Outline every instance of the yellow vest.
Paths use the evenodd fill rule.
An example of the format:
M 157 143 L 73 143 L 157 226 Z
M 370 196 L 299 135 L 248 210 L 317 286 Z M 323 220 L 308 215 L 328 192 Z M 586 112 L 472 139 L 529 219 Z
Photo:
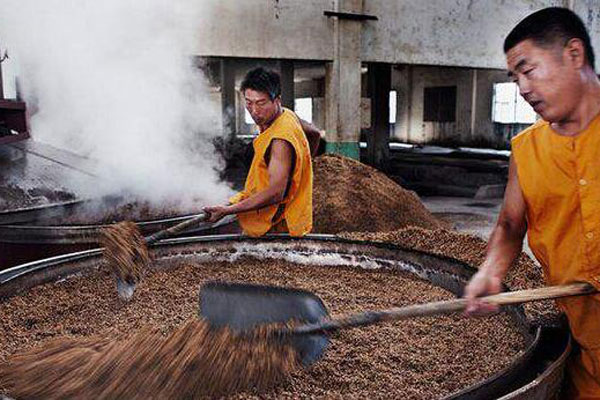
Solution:
M 302 236 L 312 231 L 312 196 L 313 174 L 309 145 L 298 119 L 294 113 L 288 109 L 284 108 L 282 114 L 264 131 L 259 134 L 253 141 L 254 157 L 245 184 L 244 190 L 231 198 L 230 203 L 236 203 L 254 194 L 265 190 L 269 185 L 268 165 L 265 160 L 265 155 L 271 143 L 275 139 L 284 140 L 291 144 L 295 152 L 295 164 L 287 194 L 282 202 L 284 206 L 283 213 L 274 220 L 279 205 L 271 205 L 258 210 L 246 212 L 238 214 L 238 220 L 245 233 L 251 236 L 261 236 L 268 232 L 276 225 L 281 226 L 284 219 L 291 236 Z
M 597 116 L 584 131 L 574 137 L 562 136 L 554 132 L 548 122 L 540 121 L 512 139 L 512 154 L 516 162 L 519 182 L 526 202 L 529 246 L 542 266 L 547 280 L 551 284 L 561 284 L 581 280 L 588 281 L 600 289 L 600 116 Z M 558 300 L 559 304 L 567 314 L 572 333 L 582 349 L 581 355 L 573 361 L 570 370 L 571 378 L 576 388 L 574 398 L 583 398 L 589 395 L 600 398 L 600 296 L 583 296 Z

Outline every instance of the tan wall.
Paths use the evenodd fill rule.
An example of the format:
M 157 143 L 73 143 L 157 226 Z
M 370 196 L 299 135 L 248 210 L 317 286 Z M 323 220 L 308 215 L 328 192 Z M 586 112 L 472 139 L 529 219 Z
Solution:
M 365 12 L 379 16 L 379 21 L 364 23 L 362 60 L 397 63 L 458 66 L 469 66 L 483 68 L 504 68 L 504 58 L 502 49 L 503 39 L 517 22 L 535 10 L 550 6 L 565 6 L 567 2 L 560 0 L 487 0 L 483 1 L 461 0 L 426 0 L 422 1 L 406 0 L 393 1 L 383 0 L 365 1 Z
M 392 78 L 392 89 L 398 91 L 397 120 L 393 136 L 396 140 L 413 143 L 426 143 L 432 141 L 459 141 L 465 144 L 484 141 L 493 143 L 498 139 L 494 134 L 494 128 L 491 118 L 493 91 L 493 83 L 507 81 L 506 71 L 500 70 L 489 70 L 460 68 L 413 66 L 400 66 L 393 69 Z M 449 123 L 423 122 L 424 88 L 437 86 L 457 86 L 456 113 L 456 121 Z
M 600 52 L 600 0 L 594 0 L 421 0 L 364 0 L 364 13 L 377 16 L 379 20 L 362 22 L 361 57 L 363 61 L 432 65 L 463 66 L 482 68 L 504 68 L 504 57 L 502 51 L 503 38 L 518 21 L 533 11 L 550 6 L 567 6 L 571 4 L 589 28 L 596 49 Z M 339 0 L 189 0 L 206 2 L 206 9 L 198 36 L 197 54 L 205 56 L 220 56 L 330 60 L 334 58 L 334 21 L 322 14 L 326 10 L 334 10 Z

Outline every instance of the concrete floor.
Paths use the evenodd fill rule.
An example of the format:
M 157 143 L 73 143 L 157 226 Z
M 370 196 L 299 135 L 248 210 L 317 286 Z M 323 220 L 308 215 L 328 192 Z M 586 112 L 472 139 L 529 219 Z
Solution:
M 476 200 L 472 198 L 462 197 L 439 197 L 422 197 L 421 199 L 427 209 L 437 217 L 452 224 L 455 229 L 461 232 L 473 234 L 487 240 L 494 226 L 502 205 L 502 199 L 496 199 Z
M 437 217 L 451 224 L 453 228 L 460 232 L 471 234 L 479 237 L 487 241 L 488 240 L 495 225 L 502 205 L 503 198 L 479 200 L 465 197 L 421 197 L 421 200 L 427 209 Z M 527 243 L 527 237 L 525 237 L 523 244 L 523 249 L 532 259 L 536 260 Z

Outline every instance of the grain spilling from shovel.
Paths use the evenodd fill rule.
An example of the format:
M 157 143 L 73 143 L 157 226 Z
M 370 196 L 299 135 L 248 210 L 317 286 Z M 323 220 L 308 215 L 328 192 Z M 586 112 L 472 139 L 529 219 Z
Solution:
M 124 221 L 107 227 L 102 229 L 100 237 L 100 242 L 104 247 L 104 256 L 107 265 L 117 278 L 130 284 L 136 284 L 141 280 L 145 267 L 149 264 L 150 258 L 144 239 L 137 226 L 134 222 Z
M 166 337 L 157 331 L 147 330 L 113 340 L 102 338 L 80 340 L 62 339 L 13 357 L 4 371 L 0 371 L 0 381 L 10 389 L 11 395 L 19 399 L 112 398 L 137 399 L 192 399 L 210 396 L 220 396 L 248 390 L 260 392 L 271 387 L 286 378 L 299 365 L 293 348 L 282 341 L 274 326 L 263 326 L 243 335 L 233 333 L 227 329 L 214 329 L 202 320 L 192 319 Z
M 234 264 L 211 260 L 205 263 L 193 262 L 184 256 L 183 260 L 163 259 L 153 260 L 153 268 L 148 268 L 132 300 L 126 306 L 113 296 L 106 296 L 113 289 L 114 279 L 106 269 L 73 276 L 63 281 L 44 284 L 0 302 L 0 367 L 11 368 L 10 357 L 36 347 L 45 347 L 56 338 L 96 338 L 100 336 L 115 339 L 151 326 L 168 335 L 198 313 L 198 287 L 207 281 L 221 280 L 285 286 L 294 285 L 319 294 L 327 305 L 331 315 L 340 315 L 369 308 L 389 307 L 455 298 L 453 294 L 412 277 L 387 269 L 367 270 L 335 266 L 298 265 L 281 260 L 269 260 L 241 257 Z M 349 398 L 375 399 L 385 397 L 415 400 L 444 398 L 455 392 L 492 376 L 513 363 L 529 342 L 509 315 L 501 314 L 485 319 L 466 319 L 454 316 L 408 320 L 400 324 L 392 324 L 341 332 L 335 335 L 323 357 L 312 368 L 295 370 L 290 378 L 258 396 L 252 391 L 235 394 L 228 399 L 236 399 Z M 3 383 L 0 378 L 0 395 L 18 399 Z

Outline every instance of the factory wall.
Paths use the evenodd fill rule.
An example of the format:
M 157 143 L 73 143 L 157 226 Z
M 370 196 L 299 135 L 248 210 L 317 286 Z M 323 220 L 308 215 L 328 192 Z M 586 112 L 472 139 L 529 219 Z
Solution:
M 459 145 L 463 146 L 507 148 L 511 137 L 525 127 L 519 124 L 507 125 L 495 124 L 492 120 L 492 106 L 495 83 L 509 81 L 505 70 L 411 65 L 395 65 L 392 69 L 392 90 L 397 92 L 396 123 L 391 126 L 390 140 L 416 144 Z M 294 98 L 312 98 L 312 123 L 320 129 L 325 130 L 326 121 L 324 68 L 320 66 L 312 66 L 306 69 L 298 65 L 295 69 Z M 455 120 L 451 122 L 433 122 L 424 120 L 425 89 L 434 87 L 456 87 L 456 103 Z M 263 63 L 255 59 L 236 59 L 235 132 L 243 135 L 256 134 L 256 127 L 246 122 L 243 96 L 239 91 L 239 85 L 243 76 L 248 69 L 261 64 L 277 70 L 277 60 L 267 60 Z M 364 68 L 361 78 L 360 116 L 362 141 L 370 129 L 371 107 L 366 76 L 366 68 Z M 218 102 L 220 95 L 218 87 L 213 89 L 211 94 Z
M 580 15 L 590 30 L 595 48 L 600 48 L 600 0 L 430 0 L 424 1 L 402 0 L 362 0 L 362 10 L 349 10 L 378 17 L 377 21 L 368 20 L 360 23 L 362 27 L 360 52 L 362 61 L 385 62 L 396 64 L 419 64 L 501 69 L 505 66 L 501 43 L 511 27 L 534 10 L 550 6 L 570 6 Z M 335 35 L 334 19 L 323 15 L 324 11 L 346 11 L 343 4 L 352 3 L 355 8 L 356 1 L 328 0 L 213 0 L 207 5 L 198 36 L 197 54 L 205 56 L 330 60 L 334 59 Z
M 508 147 L 510 138 L 525 126 L 519 125 L 505 125 L 495 124 L 492 120 L 493 87 L 495 83 L 506 82 L 509 78 L 504 70 L 427 66 L 395 65 L 392 70 L 392 90 L 397 91 L 396 123 L 391 126 L 390 140 L 416 144 L 458 145 L 480 147 Z M 456 86 L 456 109 L 454 122 L 433 122 L 424 120 L 424 98 L 425 88 Z M 294 87 L 295 98 L 312 98 L 312 123 L 320 129 L 325 130 L 325 86 L 324 77 L 320 77 L 318 73 L 312 78 L 301 78 L 304 74 L 301 69 L 296 69 L 297 78 Z M 360 112 L 361 129 L 364 134 L 369 134 L 371 109 L 365 73 L 362 73 Z M 236 125 L 235 130 L 238 135 L 256 134 L 256 126 L 246 123 L 243 95 L 236 89 Z M 256 65 L 256 60 L 239 60 L 236 87 L 247 69 Z M 220 94 L 217 88 L 211 94 L 218 102 Z M 272 68 L 277 63 L 272 60 L 268 63 Z
M 323 15 L 323 10 L 333 10 L 336 0 L 244 0 L 212 0 L 206 4 L 206 11 L 200 24 L 201 29 L 198 33 L 197 55 L 205 56 L 247 57 L 252 58 L 281 58 L 329 60 L 333 58 L 333 22 Z
M 585 24 L 589 32 L 593 48 L 594 48 L 596 56 L 596 72 L 600 71 L 600 61 L 598 55 L 600 51 L 600 0 L 572 0 L 567 3 L 571 3 L 570 8 L 578 14 Z
M 427 143 L 498 146 L 507 145 L 507 139 L 496 132 L 492 118 L 493 84 L 500 82 L 507 82 L 506 71 L 495 70 L 440 67 L 430 66 L 398 66 L 392 70 L 392 89 L 397 91 L 397 121 L 391 136 L 395 140 L 411 143 Z M 454 122 L 429 122 L 424 120 L 424 96 L 425 88 L 438 87 L 451 87 L 456 86 L 456 110 Z
M 313 118 L 315 125 L 326 130 L 326 138 L 332 149 L 343 149 L 344 154 L 358 155 L 356 143 L 362 130 L 368 129 L 370 124 L 370 106 L 364 83 L 364 66 L 372 61 L 393 64 L 392 88 L 398 92 L 397 121 L 392 132 L 393 139 L 412 143 L 451 142 L 492 144 L 504 142 L 518 128 L 494 125 L 491 121 L 492 83 L 504 81 L 505 58 L 502 49 L 503 39 L 516 22 L 535 10 L 549 6 L 565 6 L 577 11 L 589 29 L 596 52 L 600 52 L 600 0 L 277 0 L 188 0 L 202 2 L 206 12 L 201 16 L 194 54 L 200 59 L 220 60 L 235 60 L 237 68 L 224 96 L 221 83 L 216 78 L 211 97 L 221 97 L 223 108 L 221 127 L 224 132 L 251 133 L 252 126 L 244 122 L 243 103 L 231 89 L 252 66 L 263 65 L 282 71 L 282 63 L 296 62 L 300 70 L 309 62 L 320 64 L 308 77 L 296 74 L 295 97 L 313 97 Z M 424 92 L 426 88 L 456 86 L 456 118 L 450 122 L 424 121 Z M 361 21 L 325 16 L 324 11 L 349 12 L 378 18 Z M 236 114 L 233 120 L 227 111 L 231 105 Z M 8 77 L 5 69 L 5 83 L 14 81 L 14 76 Z M 600 67 L 600 56 L 595 64 Z
M 366 89 L 364 68 L 370 62 L 384 62 L 392 64 L 392 89 L 397 91 L 397 121 L 391 132 L 392 140 L 414 143 L 430 143 L 501 147 L 506 146 L 510 137 L 522 127 L 493 124 L 492 117 L 493 84 L 507 81 L 502 43 L 509 30 L 521 19 L 533 11 L 550 6 L 565 6 L 575 10 L 587 25 L 597 52 L 600 47 L 600 0 L 431 0 L 423 1 L 399 0 L 248 0 L 244 2 L 233 0 L 222 0 L 209 3 L 197 50 L 198 55 L 215 58 L 226 57 L 240 60 L 239 69 L 244 70 L 262 63 L 277 69 L 277 60 L 295 60 L 294 97 L 313 97 L 313 123 L 326 131 L 326 141 L 332 144 L 331 150 L 352 156 L 358 155 L 356 143 L 361 133 L 368 131 L 370 123 L 370 102 Z M 456 106 L 453 120 L 433 121 L 425 119 L 425 91 L 454 86 Z M 324 11 L 349 12 L 374 16 L 379 20 L 356 21 L 326 17 Z M 235 131 L 239 133 L 251 133 L 252 126 L 244 122 L 243 102 L 237 97 Z M 307 75 L 303 68 L 306 62 L 316 62 L 319 66 Z
M 396 88 L 402 100 L 398 102 L 399 106 L 398 115 L 402 115 L 396 124 L 394 135 L 398 140 L 413 143 L 426 143 L 434 141 L 458 141 L 462 138 L 467 139 L 470 132 L 469 122 L 471 118 L 471 99 L 472 85 L 471 70 L 467 69 L 417 66 L 406 66 L 400 70 L 396 69 L 398 75 Z M 454 122 L 424 122 L 424 94 L 425 88 L 434 87 L 452 87 L 456 87 L 456 109 Z
M 365 23 L 363 27 L 362 48 L 362 61 L 453 66 L 468 66 L 482 68 L 503 68 L 505 62 L 501 46 L 507 33 L 518 21 L 537 9 L 552 6 L 568 6 L 568 1 L 558 0 L 492 0 L 480 1 L 466 0 L 388 1 L 384 0 L 368 1 L 364 1 L 364 13 L 378 16 L 378 21 Z

